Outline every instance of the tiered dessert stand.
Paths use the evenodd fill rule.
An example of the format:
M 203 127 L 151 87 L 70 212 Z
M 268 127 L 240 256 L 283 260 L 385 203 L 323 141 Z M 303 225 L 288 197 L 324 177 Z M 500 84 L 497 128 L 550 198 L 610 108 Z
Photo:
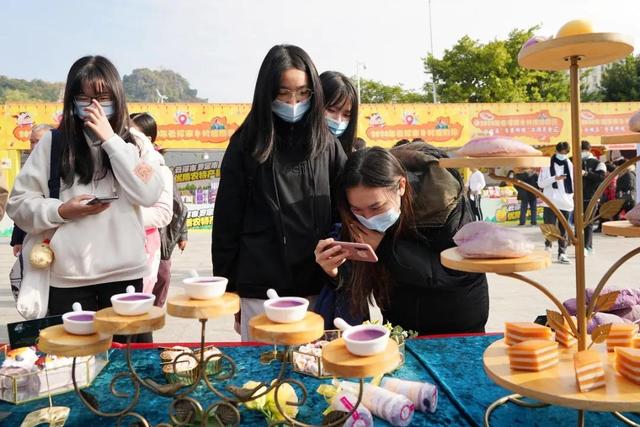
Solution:
M 561 350 L 559 365 L 539 372 L 511 371 L 505 341 L 499 340 L 488 347 L 484 353 L 483 362 L 487 375 L 499 385 L 515 393 L 497 400 L 486 409 L 484 425 L 489 426 L 491 413 L 502 404 L 511 403 L 530 408 L 558 405 L 578 409 L 578 426 L 584 426 L 584 414 L 586 410 L 611 412 L 619 419 L 630 425 L 637 425 L 620 412 L 640 412 L 640 387 L 617 374 L 612 363 L 613 355 L 609 354 L 605 365 L 606 387 L 583 393 L 578 392 L 573 363 L 574 349 Z M 542 192 L 518 180 L 492 174 L 496 178 L 513 184 L 536 194 L 554 213 L 568 234 L 568 242 L 574 245 L 576 254 L 575 279 L 577 307 L 575 323 L 560 301 L 545 286 L 519 273 L 545 268 L 550 264 L 549 253 L 537 252 L 525 258 L 489 260 L 463 259 L 454 247 L 441 253 L 442 265 L 461 271 L 495 273 L 514 278 L 535 287 L 546 295 L 557 308 L 578 341 L 578 350 L 587 349 L 587 320 L 598 308 L 600 292 L 613 273 L 627 260 L 640 252 L 640 247 L 625 255 L 610 268 L 597 285 L 591 304 L 587 308 L 585 290 L 584 227 L 593 223 L 597 218 L 596 212 L 597 202 L 610 181 L 640 159 L 635 157 L 614 170 L 598 188 L 586 210 L 583 206 L 582 166 L 580 161 L 573 161 L 574 207 L 575 232 L 562 214 Z M 570 70 L 572 151 L 577 156 L 581 152 L 579 68 L 605 64 L 624 57 L 634 50 L 629 37 L 615 33 L 590 33 L 547 40 L 522 48 L 518 58 L 520 65 L 526 68 L 541 70 Z M 540 167 L 549 165 L 549 157 L 477 158 L 440 159 L 440 166 L 450 168 L 469 167 L 494 169 L 507 166 L 513 168 Z M 603 232 L 613 235 L 640 237 L 640 227 L 634 227 L 625 222 L 611 222 L 603 224 Z M 601 206 L 599 216 L 603 218 L 614 215 L 621 205 L 620 200 Z M 542 226 L 543 232 L 548 239 L 556 240 L 561 236 L 556 226 Z M 522 400 L 523 396 L 532 400 Z
M 38 346 L 41 351 L 53 355 L 73 357 L 72 377 L 76 393 L 84 405 L 96 415 L 114 418 L 118 427 L 127 419 L 135 419 L 143 426 L 151 426 L 144 416 L 135 411 L 143 387 L 158 395 L 171 398 L 168 410 L 169 422 L 159 423 L 158 427 L 196 425 L 207 426 L 213 420 L 220 426 L 235 426 L 240 424 L 241 418 L 237 405 L 260 397 L 274 389 L 276 405 L 286 419 L 278 425 L 306 426 L 310 425 L 291 418 L 284 411 L 278 398 L 278 391 L 283 384 L 287 383 L 302 390 L 302 397 L 299 402 L 286 402 L 287 405 L 304 405 L 307 397 L 307 390 L 302 382 L 285 376 L 291 364 L 291 354 L 295 345 L 305 344 L 318 339 L 324 335 L 324 321 L 318 314 L 308 312 L 302 321 L 285 324 L 271 322 L 264 314 L 251 319 L 249 325 L 251 335 L 255 340 L 285 346 L 278 375 L 271 383 L 262 383 L 252 391 L 233 386 L 226 386 L 223 390 L 216 388 L 215 383 L 233 379 L 236 374 L 236 361 L 222 352 L 204 357 L 206 320 L 239 312 L 239 298 L 236 294 L 226 293 L 221 297 L 208 300 L 194 300 L 182 295 L 171 298 L 167 304 L 167 314 L 176 317 L 197 319 L 201 322 L 200 358 L 189 352 L 180 353 L 173 361 L 173 372 L 178 372 L 177 366 L 192 357 L 198 366 L 197 375 L 192 385 L 176 384 L 160 384 L 149 378 L 142 378 L 135 369 L 131 355 L 131 339 L 133 335 L 160 330 L 165 325 L 165 311 L 155 306 L 149 313 L 138 316 L 120 316 L 109 308 L 98 311 L 95 318 L 96 334 L 81 337 L 67 333 L 61 324 L 40 331 Z M 125 351 L 128 370 L 115 375 L 110 384 L 109 390 L 113 397 L 127 399 L 123 409 L 113 412 L 100 411 L 98 400 L 85 390 L 80 390 L 76 383 L 75 366 L 77 357 L 93 355 L 106 351 L 110 348 L 113 334 L 127 336 Z M 322 358 L 326 370 L 337 376 L 361 379 L 358 399 L 352 411 L 328 425 L 333 426 L 342 425 L 356 410 L 362 399 L 364 377 L 379 375 L 394 369 L 400 363 L 400 355 L 397 344 L 390 338 L 387 351 L 376 356 L 364 357 L 354 356 L 347 351 L 343 339 L 337 339 L 324 347 Z M 210 391 L 211 402 L 202 403 L 190 396 L 195 389 L 203 384 Z M 218 366 L 214 374 L 207 374 L 207 368 L 211 362 Z M 133 391 L 119 389 L 126 380 Z M 256 363 L 248 360 L 241 363 Z

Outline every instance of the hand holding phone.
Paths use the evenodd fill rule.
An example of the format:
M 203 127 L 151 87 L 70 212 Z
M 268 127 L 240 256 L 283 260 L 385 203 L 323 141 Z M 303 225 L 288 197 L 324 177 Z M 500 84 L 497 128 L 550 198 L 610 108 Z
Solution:
M 108 204 L 120 198 L 116 195 L 113 196 L 103 197 L 96 197 L 88 202 L 87 201 L 87 205 L 104 204 Z
M 375 252 L 369 244 L 363 243 L 349 242 L 339 241 L 335 241 L 327 247 L 339 246 L 343 249 L 341 250 L 346 253 L 346 258 L 353 261 L 372 262 L 374 263 L 378 261 L 378 258 Z

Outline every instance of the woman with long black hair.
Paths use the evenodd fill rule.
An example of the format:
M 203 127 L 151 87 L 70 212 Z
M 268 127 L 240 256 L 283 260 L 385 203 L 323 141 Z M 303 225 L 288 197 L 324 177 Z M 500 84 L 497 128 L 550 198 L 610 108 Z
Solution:
M 212 243 L 213 274 L 229 278 L 229 290 L 239 293 L 241 300 L 240 324 L 242 340 L 248 340 L 248 319 L 261 312 L 267 289 L 274 288 L 279 294 L 312 297 L 318 294 L 327 278 L 314 260 L 314 248 L 317 241 L 328 235 L 335 220 L 331 193 L 333 182 L 344 162 L 345 156 L 338 142 L 327 127 L 322 88 L 315 66 L 306 52 L 299 47 L 288 45 L 278 45 L 269 50 L 259 70 L 252 106 L 247 118 L 232 137 L 222 162 L 221 177 L 215 204 Z
M 108 59 L 101 56 L 86 56 L 76 61 L 69 71 L 65 88 L 62 119 L 58 128 L 44 135 L 17 176 L 8 206 L 8 213 L 15 223 L 30 235 L 51 235 L 50 246 L 55 255 L 50 270 L 48 310 L 50 316 L 70 311 L 74 302 L 80 302 L 85 310 L 97 310 L 111 305 L 110 296 L 124 292 L 128 285 L 142 291 L 142 278 L 146 272 L 145 245 L 142 208 L 153 206 L 160 197 L 164 185 L 159 172 L 161 159 L 144 135 L 131 129 L 122 82 L 116 68 Z M 51 160 L 53 151 L 60 153 L 59 176 L 52 177 Z M 34 318 L 46 315 L 47 306 L 35 309 Z M 59 188 L 59 197 L 50 197 L 53 186 Z
M 357 133 L 358 107 L 358 99 L 356 90 L 350 79 L 343 74 L 335 71 L 326 71 L 320 75 L 325 101 L 327 123 L 331 132 L 338 138 L 345 153 L 352 152 Z
M 448 269 L 440 263 L 440 252 L 454 245 L 452 237 L 459 228 L 472 219 L 465 197 L 459 197 L 455 205 L 440 224 L 434 226 L 420 213 L 421 221 L 413 207 L 418 207 L 406 170 L 396 156 L 382 148 L 375 147 L 351 153 L 344 169 L 337 191 L 338 208 L 344 225 L 341 240 L 367 243 L 375 250 L 379 259 L 378 263 L 352 262 L 346 267 L 346 251 L 331 239 L 320 240 L 316 248 L 316 260 L 328 275 L 343 283 L 350 296 L 351 306 L 354 315 L 366 315 L 373 298 L 380 307 L 385 321 L 425 334 L 483 332 L 488 315 L 489 298 L 485 274 L 466 273 Z M 412 150 L 411 144 L 394 150 Z M 456 193 L 462 193 L 462 181 L 457 186 Z M 422 186 L 430 184 L 423 181 Z

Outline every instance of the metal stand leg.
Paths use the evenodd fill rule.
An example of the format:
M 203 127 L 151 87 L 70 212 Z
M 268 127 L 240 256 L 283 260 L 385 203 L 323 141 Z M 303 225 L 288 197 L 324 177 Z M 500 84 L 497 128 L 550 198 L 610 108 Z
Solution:
M 490 427 L 490 418 L 494 410 L 500 406 L 504 405 L 508 403 L 512 403 L 524 408 L 535 409 L 550 406 L 549 404 L 537 402 L 531 402 L 522 400 L 522 396 L 518 394 L 511 394 L 498 399 L 489 405 L 485 412 L 484 419 L 483 427 Z

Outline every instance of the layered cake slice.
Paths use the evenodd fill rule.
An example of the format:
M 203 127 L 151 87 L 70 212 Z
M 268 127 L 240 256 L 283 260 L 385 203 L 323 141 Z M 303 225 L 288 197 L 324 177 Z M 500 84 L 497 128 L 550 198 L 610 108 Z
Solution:
M 557 329 L 555 332 L 555 339 L 562 347 L 569 348 L 577 344 L 577 340 L 572 334 L 569 324 L 565 318 L 564 324 L 562 329 Z M 575 318 L 572 318 L 574 321 L 575 323 Z
M 533 339 L 544 340 L 552 340 L 552 333 L 551 328 L 531 322 L 505 322 L 505 343 L 508 345 L 512 345 L 524 341 Z
M 640 384 L 640 349 L 632 348 L 616 347 L 615 352 L 616 356 L 615 361 L 615 368 L 624 377 L 635 383 Z
M 605 374 L 600 354 L 595 350 L 585 350 L 574 353 L 574 364 L 577 383 L 580 392 L 586 392 L 601 387 L 605 387 Z
M 515 344 L 508 348 L 508 354 L 511 368 L 515 370 L 540 371 L 556 365 L 559 359 L 558 343 L 553 341 L 535 339 L 531 339 Z
M 606 341 L 607 343 L 607 351 L 613 351 L 615 347 L 632 347 L 634 338 L 638 332 L 638 324 L 628 324 L 624 323 L 622 324 L 612 324 L 611 328 Z

